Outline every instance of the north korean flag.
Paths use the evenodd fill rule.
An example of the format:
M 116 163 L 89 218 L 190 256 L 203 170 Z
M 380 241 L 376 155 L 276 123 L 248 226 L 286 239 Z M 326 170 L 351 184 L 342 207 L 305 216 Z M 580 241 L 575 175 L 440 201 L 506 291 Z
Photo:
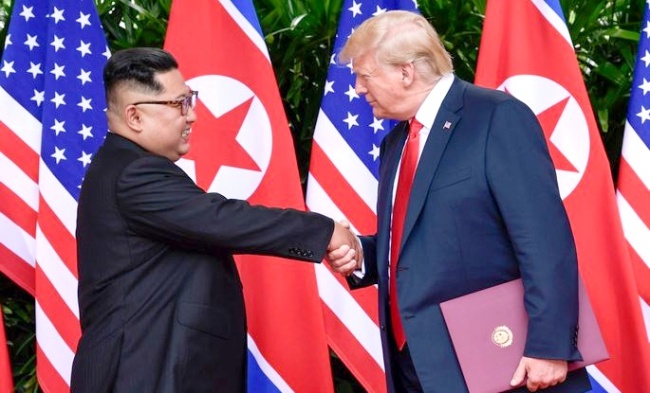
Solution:
M 195 1 L 173 1 L 165 46 L 179 61 L 180 69 L 191 88 L 200 92 L 197 108 L 198 122 L 193 126 L 191 151 L 178 163 L 205 190 L 218 192 L 230 198 L 246 199 L 253 204 L 304 209 L 304 204 L 292 140 L 263 35 L 251 0 L 193 0 Z M 258 256 L 238 256 L 237 260 L 244 287 L 249 333 L 249 391 L 262 392 L 291 391 L 329 392 L 333 390 L 328 351 L 314 270 L 310 264 Z
M 546 135 L 549 148 L 555 166 L 561 193 L 571 224 L 577 247 L 580 271 L 585 283 L 611 358 L 589 369 L 595 391 L 650 392 L 650 350 L 642 319 L 636 285 L 617 209 L 610 169 L 561 7 L 558 0 L 490 0 L 487 6 L 486 18 L 481 42 L 476 78 L 476 84 L 504 90 L 525 102 L 537 115 Z

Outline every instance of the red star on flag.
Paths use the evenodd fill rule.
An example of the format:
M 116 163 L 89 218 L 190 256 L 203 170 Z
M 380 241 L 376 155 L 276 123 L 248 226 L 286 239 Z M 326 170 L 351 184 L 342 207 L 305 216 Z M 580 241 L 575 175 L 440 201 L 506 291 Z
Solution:
M 186 155 L 187 159 L 194 160 L 196 168 L 196 183 L 204 189 L 208 189 L 212 183 L 221 166 L 228 166 L 245 169 L 260 171 L 259 167 L 248 153 L 239 143 L 236 138 L 250 109 L 253 98 L 251 98 L 218 118 L 214 117 L 208 109 L 199 102 L 196 109 L 198 121 L 191 135 L 191 145 L 190 152 Z
M 553 105 L 537 115 L 537 117 L 543 129 L 546 138 L 548 142 L 549 151 L 556 170 L 562 170 L 574 172 L 578 172 L 578 171 L 550 139 L 552 135 L 555 131 L 559 120 L 568 102 L 569 96 Z

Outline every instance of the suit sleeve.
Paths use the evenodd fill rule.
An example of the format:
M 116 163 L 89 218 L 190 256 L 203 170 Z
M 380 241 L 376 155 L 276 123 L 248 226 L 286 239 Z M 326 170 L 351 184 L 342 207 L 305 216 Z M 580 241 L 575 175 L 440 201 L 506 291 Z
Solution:
M 527 106 L 516 100 L 509 100 L 498 104 L 491 120 L 487 144 L 486 163 L 489 187 L 495 199 L 514 249 L 525 288 L 525 306 L 529 316 L 528 336 L 524 352 L 526 356 L 540 358 L 574 360 L 580 359 L 575 340 L 578 316 L 578 276 L 576 250 L 569 222 L 559 193 L 555 171 L 541 128 L 535 116 Z
M 288 209 L 280 209 L 251 205 L 245 201 L 227 198 L 217 193 L 205 193 L 179 168 L 168 159 L 157 157 L 146 157 L 135 160 L 124 169 L 117 182 L 117 198 L 120 211 L 130 229 L 139 235 L 156 239 L 176 247 L 187 248 L 203 252 L 225 252 L 269 255 L 318 262 L 323 258 L 334 228 L 334 221 L 319 214 Z
M 354 275 L 347 276 L 347 280 L 348 284 L 351 289 L 357 289 L 367 287 L 378 283 L 377 271 L 376 250 L 376 236 L 363 236 L 359 238 L 362 245 L 364 256 L 364 264 L 365 274 L 361 278 Z

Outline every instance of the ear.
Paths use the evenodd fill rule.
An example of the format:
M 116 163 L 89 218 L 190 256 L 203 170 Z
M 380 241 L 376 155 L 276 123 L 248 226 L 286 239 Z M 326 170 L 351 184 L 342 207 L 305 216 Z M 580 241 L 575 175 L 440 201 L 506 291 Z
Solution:
M 141 112 L 138 109 L 136 105 L 127 105 L 124 109 L 124 119 L 127 126 L 132 130 L 139 133 L 143 130 L 143 120 Z
M 414 81 L 415 77 L 415 67 L 413 62 L 409 63 L 403 64 L 400 67 L 401 76 L 402 82 L 405 88 L 406 87 L 410 86 Z

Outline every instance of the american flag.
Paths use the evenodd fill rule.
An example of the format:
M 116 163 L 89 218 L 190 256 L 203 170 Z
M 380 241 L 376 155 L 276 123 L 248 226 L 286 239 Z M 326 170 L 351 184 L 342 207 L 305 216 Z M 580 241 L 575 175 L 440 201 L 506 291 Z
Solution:
M 0 270 L 35 297 L 37 348 L 37 373 L 41 387 L 47 392 L 64 392 L 69 390 L 71 366 L 80 333 L 78 320 L 76 251 L 75 234 L 77 200 L 83 175 L 106 132 L 104 89 L 102 83 L 102 68 L 110 55 L 93 0 L 15 0 L 0 66 Z
M 376 208 L 380 143 L 396 122 L 374 118 L 370 105 L 354 91 L 355 79 L 350 66 L 341 66 L 336 63 L 336 57 L 354 28 L 370 17 L 394 9 L 417 10 L 417 2 L 413 0 L 345 0 L 342 8 L 334 52 L 331 57 L 323 98 L 314 134 L 306 200 L 307 206 L 310 210 L 322 213 L 338 220 L 345 219 L 351 223 L 352 229 L 361 234 L 374 234 L 376 230 Z M 378 321 L 377 289 L 373 287 L 350 292 L 343 278 L 329 270 L 325 263 L 315 267 L 329 344 L 365 388 L 373 393 L 386 391 Z
M 650 93 L 650 44 L 650 0 L 646 0 L 644 16 L 635 69 L 624 134 L 617 189 L 617 202 L 625 236 L 627 242 L 639 292 L 639 298 L 644 319 L 648 341 L 650 342 Z

